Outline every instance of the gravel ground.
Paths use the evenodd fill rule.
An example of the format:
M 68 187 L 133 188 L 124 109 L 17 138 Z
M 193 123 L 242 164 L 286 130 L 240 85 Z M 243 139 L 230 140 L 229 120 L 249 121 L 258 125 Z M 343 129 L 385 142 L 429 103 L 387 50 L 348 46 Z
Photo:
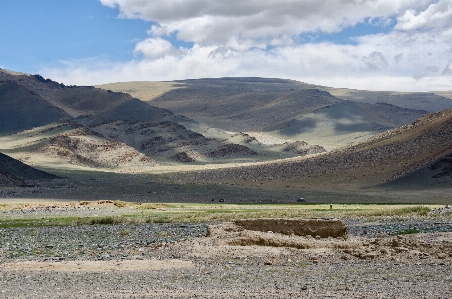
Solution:
M 387 219 L 373 222 L 364 222 L 358 219 L 344 219 L 349 231 L 349 241 L 368 243 L 376 240 L 400 243 L 397 247 L 389 247 L 387 254 L 374 258 L 364 258 L 335 249 L 320 246 L 312 249 L 281 248 L 258 246 L 231 246 L 217 243 L 206 235 L 208 223 L 190 225 L 170 224 L 102 225 L 0 229 L 0 298 L 291 298 L 295 297 L 312 298 L 452 298 L 452 246 L 450 241 L 452 236 L 452 225 L 449 219 L 438 217 L 434 219 L 408 219 L 404 221 Z M 150 260 L 160 261 L 169 264 L 180 260 L 190 261 L 192 266 L 157 270 L 145 270 L 132 267 L 116 271 L 94 266 L 90 271 L 55 271 L 51 269 L 20 269 L 17 265 L 26 261 L 34 261 L 55 265 L 75 261 L 80 264 L 94 262 L 117 264 L 127 261 L 135 261 L 137 265 Z M 408 229 L 417 230 L 421 233 L 401 237 L 393 236 Z M 422 250 L 417 247 L 408 247 L 413 240 L 424 246 Z

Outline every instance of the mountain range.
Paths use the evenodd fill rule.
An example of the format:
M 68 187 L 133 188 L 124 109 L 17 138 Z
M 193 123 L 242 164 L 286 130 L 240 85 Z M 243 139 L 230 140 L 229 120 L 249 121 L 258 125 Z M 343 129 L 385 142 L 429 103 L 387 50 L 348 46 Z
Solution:
M 409 124 L 426 113 L 438 112 L 452 107 L 450 98 L 432 93 L 414 93 L 376 92 L 339 89 L 307 84 L 291 80 L 260 78 L 221 78 L 217 79 L 204 79 L 167 82 L 143 82 L 113 83 L 97 87 L 118 91 L 127 92 L 155 106 L 167 109 L 213 127 L 235 132 L 239 131 L 258 136 L 263 134 L 284 140 L 305 142 L 336 148 L 360 141 L 387 130 Z
M 267 190 L 359 190 L 372 187 L 383 189 L 406 188 L 449 188 L 452 181 L 452 101 L 449 92 L 410 93 L 360 91 L 334 88 L 281 79 L 257 78 L 226 78 L 187 80 L 168 82 L 125 82 L 96 86 L 67 86 L 39 76 L 12 72 L 0 69 L 0 166 L 0 185 L 26 185 L 29 180 L 54 179 L 49 173 L 68 175 L 87 172 L 99 175 L 108 172 L 159 176 L 164 184 L 227 186 Z
M 50 163 L 61 168 L 72 167 L 100 169 L 123 172 L 138 171 L 148 171 L 150 167 L 158 165 L 170 165 L 180 163 L 221 163 L 233 161 L 260 161 L 278 157 L 291 157 L 297 155 L 325 151 L 321 146 L 310 146 L 305 143 L 288 143 L 283 146 L 275 147 L 264 146 L 248 135 L 240 133 L 228 133 L 222 130 L 208 128 L 182 115 L 177 115 L 168 109 L 156 107 L 122 92 L 114 92 L 87 86 L 66 86 L 37 75 L 16 74 L 3 70 L 0 73 L 0 99 L 2 103 L 0 114 L 1 127 L 0 131 L 2 151 L 22 160 L 44 168 Z M 215 132 L 208 137 L 186 128 L 189 126 L 197 129 Z

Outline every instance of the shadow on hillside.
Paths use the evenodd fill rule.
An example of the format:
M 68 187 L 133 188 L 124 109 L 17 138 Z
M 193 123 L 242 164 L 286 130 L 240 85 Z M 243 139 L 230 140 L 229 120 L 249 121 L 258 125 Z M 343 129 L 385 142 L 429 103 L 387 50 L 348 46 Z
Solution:
M 448 155 L 435 162 L 408 175 L 402 177 L 390 182 L 380 185 L 380 187 L 396 190 L 418 190 L 441 189 L 450 189 L 452 186 L 452 155 Z
M 281 135 L 290 136 L 294 136 L 299 134 L 308 133 L 315 129 L 317 126 L 319 121 L 312 118 L 305 118 L 303 119 L 293 119 L 286 123 L 284 126 L 279 128 L 279 131 Z

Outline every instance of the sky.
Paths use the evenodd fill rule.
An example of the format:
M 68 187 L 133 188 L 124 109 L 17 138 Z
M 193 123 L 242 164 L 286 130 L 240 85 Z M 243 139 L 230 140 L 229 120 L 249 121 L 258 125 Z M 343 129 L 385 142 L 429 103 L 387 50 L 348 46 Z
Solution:
M 42 76 L 67 85 L 91 85 L 129 81 L 165 81 L 219 77 L 262 77 L 290 79 L 327 86 L 372 90 L 409 91 L 452 90 L 452 0 L 226 0 L 0 0 L 0 68 Z

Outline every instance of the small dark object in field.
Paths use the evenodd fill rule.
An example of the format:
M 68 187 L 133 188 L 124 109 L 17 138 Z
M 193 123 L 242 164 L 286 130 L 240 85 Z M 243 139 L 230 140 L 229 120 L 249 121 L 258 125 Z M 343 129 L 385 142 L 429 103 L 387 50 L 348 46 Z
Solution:
M 421 232 L 417 229 L 406 229 L 404 230 L 400 230 L 394 233 L 394 235 L 399 235 L 416 234 Z
M 219 202 L 224 202 L 225 200 L 224 199 L 220 199 Z
M 306 202 L 306 199 L 304 198 L 301 198 L 297 199 L 297 202 Z

